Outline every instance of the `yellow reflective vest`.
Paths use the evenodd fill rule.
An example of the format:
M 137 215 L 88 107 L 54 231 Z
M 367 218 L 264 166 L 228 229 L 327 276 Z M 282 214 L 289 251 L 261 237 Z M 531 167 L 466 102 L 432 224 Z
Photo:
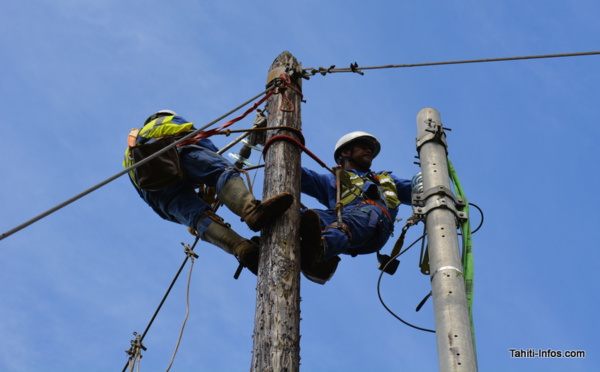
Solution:
M 132 129 L 129 134 L 128 143 L 123 162 L 123 166 L 126 168 L 133 166 L 135 162 L 130 152 L 130 147 L 141 145 L 153 139 L 158 139 L 168 136 L 180 134 L 189 131 L 193 129 L 193 123 L 185 121 L 181 116 L 163 116 L 149 122 L 140 129 Z M 129 175 L 133 182 L 135 183 L 135 175 L 134 170 L 130 170 Z
M 350 180 L 351 184 L 351 188 L 342 183 L 341 192 L 341 202 L 344 206 L 349 204 L 358 196 L 365 192 L 369 198 L 374 199 L 378 197 L 379 201 L 383 201 L 388 209 L 396 209 L 401 203 L 397 192 L 397 188 L 394 180 L 387 172 L 383 172 L 375 174 L 371 174 L 370 177 L 366 175 L 361 176 L 353 172 L 342 170 L 342 172 L 345 172 Z M 372 195 L 371 188 L 377 187 L 378 195 Z

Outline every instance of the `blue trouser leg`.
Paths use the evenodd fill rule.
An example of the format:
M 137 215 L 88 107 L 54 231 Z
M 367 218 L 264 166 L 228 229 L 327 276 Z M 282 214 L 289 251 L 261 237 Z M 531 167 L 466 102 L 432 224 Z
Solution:
M 203 230 L 208 226 L 207 221 L 202 221 L 201 226 L 198 226 L 198 222 L 206 211 L 211 209 L 209 205 L 200 197 L 197 194 L 194 189 L 195 185 L 187 180 L 180 184 L 160 191 L 141 191 L 142 196 L 147 203 L 151 206 L 156 213 L 164 219 L 190 227 L 199 231 Z
M 337 215 L 334 211 L 328 210 L 315 210 L 319 215 L 323 232 L 323 236 L 326 248 L 325 253 L 321 259 L 321 261 L 346 252 L 349 246 L 349 236 L 342 231 L 336 228 L 331 228 L 327 229 L 328 226 L 337 221 Z
M 362 204 L 360 205 L 353 205 L 345 207 L 342 213 L 343 222 L 348 226 L 350 236 L 338 228 L 328 226 L 337 221 L 337 214 L 331 210 L 316 210 L 320 217 L 326 247 L 326 251 L 322 260 L 341 254 L 348 254 L 352 255 L 373 253 L 379 251 L 387 241 L 391 233 L 393 226 L 388 217 L 377 206 Z
M 193 182 L 197 184 L 204 184 L 210 187 L 215 187 L 218 193 L 231 178 L 239 177 L 239 173 L 230 162 L 220 155 L 208 149 L 198 146 L 189 146 L 181 150 L 181 158 L 183 166 L 186 172 L 186 176 Z
M 215 152 L 200 146 L 187 146 L 181 150 L 180 155 L 181 162 L 186 174 L 186 180 L 180 184 L 163 190 L 155 191 L 140 190 L 141 197 L 152 207 L 155 212 L 165 219 L 174 222 L 179 223 L 192 228 L 202 235 L 206 229 L 213 221 L 208 218 L 201 219 L 204 213 L 212 208 L 195 192 L 196 185 L 201 184 L 213 187 L 220 191 L 229 180 L 235 177 L 239 177 L 239 173 L 234 169 L 225 169 L 233 166 L 230 162 Z

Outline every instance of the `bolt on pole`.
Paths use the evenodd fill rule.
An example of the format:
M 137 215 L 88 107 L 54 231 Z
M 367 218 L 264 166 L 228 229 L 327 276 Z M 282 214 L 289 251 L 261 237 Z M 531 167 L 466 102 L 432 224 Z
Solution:
M 423 192 L 420 205 L 414 207 L 416 214 L 424 214 L 428 240 L 429 259 L 437 343 L 439 368 L 441 372 L 467 372 L 477 371 L 477 367 L 474 344 L 470 327 L 470 320 L 465 291 L 464 278 L 457 231 L 457 220 L 465 217 L 464 213 L 458 211 L 455 206 L 462 201 L 456 199 L 451 188 L 447 162 L 447 143 L 439 112 L 432 108 L 423 108 L 417 115 L 417 149 L 419 156 L 423 181 Z

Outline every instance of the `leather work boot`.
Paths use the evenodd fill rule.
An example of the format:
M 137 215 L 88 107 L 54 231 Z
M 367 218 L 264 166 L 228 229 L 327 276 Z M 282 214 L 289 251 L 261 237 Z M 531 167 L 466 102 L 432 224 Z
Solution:
M 229 180 L 218 195 L 218 199 L 234 213 L 242 218 L 240 219 L 245 222 L 252 231 L 259 231 L 272 220 L 276 218 L 282 214 L 290 207 L 294 200 L 293 194 L 283 192 L 262 202 L 258 200 L 249 192 L 241 178 L 236 177 Z
M 299 231 L 301 240 L 301 271 L 307 279 L 319 284 L 324 284 L 331 279 L 334 274 L 341 259 L 337 256 L 332 257 L 323 261 L 319 261 L 325 253 L 325 243 L 323 239 L 319 214 L 313 210 L 305 210 L 301 217 L 301 223 Z
M 302 270 L 302 272 L 306 278 L 318 284 L 324 285 L 328 281 L 332 278 L 337 268 L 338 264 L 342 259 L 338 256 L 334 256 L 326 260 L 317 263 L 311 267 Z
M 314 265 L 318 262 L 325 252 L 325 250 L 320 219 L 318 213 L 310 209 L 303 212 L 301 216 L 299 233 L 301 246 L 301 265 L 302 269 L 308 268 Z
M 235 256 L 242 265 L 247 268 L 256 275 L 258 271 L 259 257 L 259 249 L 258 236 L 249 240 L 242 237 L 229 227 L 221 222 L 214 221 L 207 228 L 202 239 L 222 249 L 226 252 Z

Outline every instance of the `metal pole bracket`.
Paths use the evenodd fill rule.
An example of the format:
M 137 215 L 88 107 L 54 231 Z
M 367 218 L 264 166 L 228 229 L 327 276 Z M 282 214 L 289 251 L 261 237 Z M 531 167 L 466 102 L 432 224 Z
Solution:
M 298 74 L 303 77 L 305 77 L 301 75 L 303 74 L 302 64 L 298 62 L 298 64 L 295 68 L 287 64 L 283 66 L 277 67 L 269 71 L 266 81 L 266 87 L 268 87 L 281 77 L 282 74 L 286 74 L 291 78 L 295 77 Z
M 424 205 L 426 200 L 433 195 L 439 194 L 450 197 L 452 200 L 456 205 L 464 207 L 465 203 L 464 199 L 458 198 L 453 194 L 451 190 L 446 187 L 442 185 L 437 186 L 425 190 L 421 193 L 416 193 L 412 195 L 413 205 Z
M 438 123 L 430 119 L 427 122 L 428 127 L 424 129 L 419 132 L 416 139 L 417 151 L 427 142 L 434 141 L 439 144 L 443 145 L 447 153 L 447 147 L 446 136 L 444 130 L 451 130 L 448 128 L 444 128 L 441 123 Z
M 413 213 L 419 215 L 427 215 L 432 210 L 438 208 L 445 208 L 450 210 L 460 220 L 464 220 L 468 219 L 468 213 L 457 210 L 457 206 L 465 206 L 465 201 L 460 198 L 456 198 L 449 189 L 441 185 L 426 190 L 422 193 L 413 195 Z

